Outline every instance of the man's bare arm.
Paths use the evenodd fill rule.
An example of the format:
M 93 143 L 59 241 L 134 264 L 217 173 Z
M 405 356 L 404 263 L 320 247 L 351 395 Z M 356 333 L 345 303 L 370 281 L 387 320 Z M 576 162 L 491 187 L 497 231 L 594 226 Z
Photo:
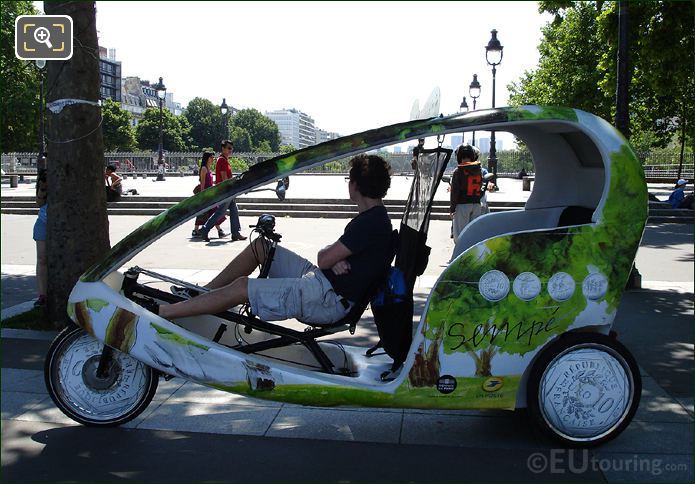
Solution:
M 352 253 L 342 242 L 338 241 L 320 250 L 317 257 L 318 267 L 325 270 L 330 269 L 338 262 L 347 259 Z

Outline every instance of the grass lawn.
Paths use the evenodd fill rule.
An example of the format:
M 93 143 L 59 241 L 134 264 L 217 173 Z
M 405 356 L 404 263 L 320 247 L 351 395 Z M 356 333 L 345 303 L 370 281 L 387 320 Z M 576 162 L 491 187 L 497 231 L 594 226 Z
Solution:
M 44 308 L 34 308 L 28 311 L 3 320 L 0 324 L 3 328 L 5 328 L 39 330 L 54 330 L 55 328 L 50 324 Z

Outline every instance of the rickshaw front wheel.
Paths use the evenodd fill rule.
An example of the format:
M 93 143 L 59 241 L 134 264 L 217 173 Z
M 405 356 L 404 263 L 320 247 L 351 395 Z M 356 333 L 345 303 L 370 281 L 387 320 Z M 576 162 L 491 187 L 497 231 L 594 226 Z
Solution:
M 78 327 L 68 327 L 57 336 L 50 347 L 45 361 L 44 372 L 45 381 L 48 392 L 57 407 L 71 419 L 88 426 L 116 426 L 124 424 L 139 415 L 150 403 L 157 389 L 159 375 L 157 371 L 126 354 L 115 350 L 99 372 L 99 364 L 105 347 L 101 342 Z
M 545 433 L 571 447 L 594 447 L 615 438 L 629 425 L 639 405 L 642 384 L 639 369 L 633 357 L 624 345 L 611 337 L 598 333 L 584 333 L 567 333 L 543 351 L 532 368 L 528 378 L 527 399 L 529 413 L 535 422 Z

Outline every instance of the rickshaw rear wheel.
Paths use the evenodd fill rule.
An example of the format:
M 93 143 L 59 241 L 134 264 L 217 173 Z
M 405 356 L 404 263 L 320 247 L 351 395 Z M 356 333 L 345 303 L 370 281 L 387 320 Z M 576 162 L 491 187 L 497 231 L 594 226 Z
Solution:
M 159 375 L 157 371 L 140 362 L 127 354 L 114 350 L 104 373 L 100 375 L 97 371 L 104 347 L 101 342 L 80 328 L 75 326 L 64 329 L 52 342 L 45 360 L 44 371 L 45 382 L 48 392 L 56 406 L 67 416 L 83 425 L 105 427 L 121 425 L 135 418 L 149 405 L 157 390 Z
M 599 445 L 615 438 L 629 425 L 639 405 L 642 384 L 639 369 L 633 357 L 624 345 L 611 337 L 598 333 L 567 333 L 543 351 L 535 363 L 529 375 L 527 390 L 527 403 L 530 416 L 544 433 L 570 447 L 591 447 Z

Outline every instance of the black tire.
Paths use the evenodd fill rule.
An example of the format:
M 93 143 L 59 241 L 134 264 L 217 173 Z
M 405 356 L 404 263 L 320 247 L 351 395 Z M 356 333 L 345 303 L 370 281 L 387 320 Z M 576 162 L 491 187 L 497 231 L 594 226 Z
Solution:
M 545 434 L 569 447 L 593 447 L 604 443 L 616 437 L 629 425 L 639 405 L 642 385 L 639 369 L 634 358 L 623 344 L 604 334 L 583 332 L 565 334 L 544 350 L 534 364 L 529 375 L 527 390 L 527 402 L 529 414 L 534 422 Z
M 96 365 L 103 350 L 103 344 L 80 328 L 72 326 L 63 330 L 52 343 L 47 354 L 44 367 L 45 384 L 54 403 L 65 415 L 86 426 L 108 427 L 121 425 L 135 418 L 149 405 L 157 390 L 159 375 L 157 371 L 126 354 L 113 349 L 113 364 L 108 377 L 101 379 L 96 378 Z

